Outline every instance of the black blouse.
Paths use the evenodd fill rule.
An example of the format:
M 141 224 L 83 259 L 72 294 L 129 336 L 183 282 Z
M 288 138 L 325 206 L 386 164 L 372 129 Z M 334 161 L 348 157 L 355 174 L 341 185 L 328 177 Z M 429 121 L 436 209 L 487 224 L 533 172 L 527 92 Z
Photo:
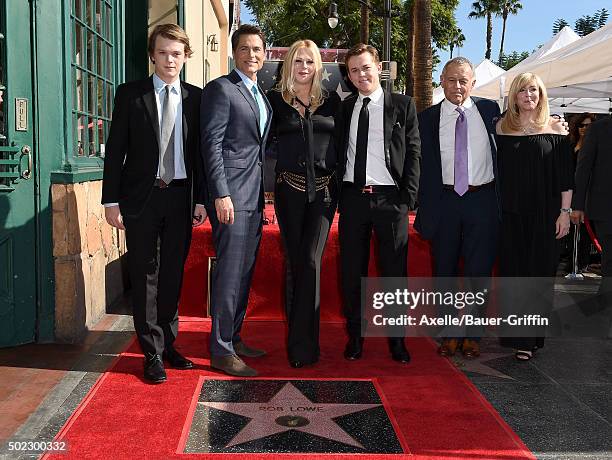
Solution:
M 561 192 L 573 189 L 573 178 L 572 157 L 568 136 L 556 134 L 537 134 L 525 136 L 497 135 L 497 156 L 502 208 L 503 212 L 536 214 L 541 213 L 557 215 L 561 204 Z
M 283 100 L 281 92 L 274 90 L 270 90 L 267 95 L 273 110 L 268 152 L 277 159 L 276 168 L 277 173 L 285 171 L 306 176 L 309 158 L 309 147 L 312 146 L 312 154 L 315 176 L 319 176 L 332 174 L 336 168 L 337 157 L 333 140 L 334 130 L 334 118 L 340 103 L 340 99 L 336 92 L 330 92 L 315 112 L 308 117 L 303 117 L 291 106 Z

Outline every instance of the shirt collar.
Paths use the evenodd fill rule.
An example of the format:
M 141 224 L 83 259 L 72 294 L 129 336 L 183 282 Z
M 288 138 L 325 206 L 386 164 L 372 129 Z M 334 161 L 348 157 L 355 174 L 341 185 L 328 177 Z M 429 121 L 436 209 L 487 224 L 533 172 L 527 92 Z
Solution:
M 236 68 L 235 70 L 245 84 L 248 90 L 250 91 L 253 86 L 257 85 L 257 81 L 256 80 L 254 81 L 248 77 L 246 75 Z
M 159 94 L 164 88 L 167 84 L 156 74 L 154 72 L 153 77 L 153 84 L 155 92 Z M 181 94 L 180 78 L 177 78 L 174 82 L 168 85 L 178 94 Z
M 455 111 L 458 106 L 449 101 L 445 98 L 442 103 L 442 108 L 444 113 L 447 114 L 455 113 Z M 470 96 L 461 106 L 462 107 L 467 111 L 470 111 L 473 107 L 474 105 L 472 100 Z
M 370 103 L 373 103 L 378 105 L 382 105 L 381 100 L 384 94 L 383 91 L 382 87 L 379 86 L 376 90 L 371 93 L 370 95 L 366 96 L 360 93 L 358 97 L 360 102 L 362 103 L 364 98 L 366 97 L 370 98 Z

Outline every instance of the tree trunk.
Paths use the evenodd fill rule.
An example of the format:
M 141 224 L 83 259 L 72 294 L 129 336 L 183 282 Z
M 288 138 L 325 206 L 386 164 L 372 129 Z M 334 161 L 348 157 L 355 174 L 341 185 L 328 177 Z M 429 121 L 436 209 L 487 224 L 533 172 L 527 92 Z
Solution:
M 432 47 L 431 24 L 431 0 L 415 0 L 414 19 L 415 40 L 414 45 L 414 94 L 417 111 L 420 112 L 431 106 L 433 89 L 432 86 Z
M 415 4 L 414 0 L 408 9 L 407 31 L 406 62 L 405 94 L 411 96 L 414 94 L 414 44 L 415 38 L 414 15 Z
M 486 47 L 487 45 L 485 56 L 486 59 L 490 59 L 491 55 L 492 43 L 492 15 L 489 11 L 489 13 L 487 13 L 487 20 L 486 41 Z
M 365 5 L 361 5 L 361 20 L 360 37 L 360 41 L 365 44 L 369 44 L 369 8 Z M 366 0 L 366 4 L 370 5 L 369 2 L 370 1 Z
M 502 34 L 501 38 L 500 47 L 499 57 L 498 61 L 501 62 L 503 57 L 503 52 L 505 37 L 507 14 L 503 14 L 502 17 L 503 21 L 502 30 Z

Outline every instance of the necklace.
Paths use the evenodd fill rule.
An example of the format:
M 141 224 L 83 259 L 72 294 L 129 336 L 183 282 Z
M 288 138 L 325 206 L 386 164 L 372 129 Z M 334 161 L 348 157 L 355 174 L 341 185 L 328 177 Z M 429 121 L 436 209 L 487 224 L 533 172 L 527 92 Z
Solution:
M 523 134 L 525 135 L 529 135 L 534 134 L 537 130 L 532 121 L 528 121 L 530 122 L 525 126 L 520 124 L 520 128 Z

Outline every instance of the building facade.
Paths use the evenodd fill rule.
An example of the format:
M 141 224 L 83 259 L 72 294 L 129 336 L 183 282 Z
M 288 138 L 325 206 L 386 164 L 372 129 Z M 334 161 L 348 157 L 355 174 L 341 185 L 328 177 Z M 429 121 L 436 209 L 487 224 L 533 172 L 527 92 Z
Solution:
M 114 93 L 119 83 L 148 76 L 151 69 L 146 50 L 148 33 L 157 23 L 172 22 L 182 25 L 190 36 L 195 53 L 185 66 L 184 79 L 199 86 L 228 71 L 228 37 L 237 14 L 233 3 L 223 0 L 83 0 L 28 1 L 0 0 L 0 89 L 3 101 L 0 107 L 0 347 L 32 342 L 77 342 L 104 313 L 106 308 L 121 296 L 127 284 L 123 261 L 126 250 L 123 233 L 106 224 L 100 202 L 105 143 L 111 120 Z

